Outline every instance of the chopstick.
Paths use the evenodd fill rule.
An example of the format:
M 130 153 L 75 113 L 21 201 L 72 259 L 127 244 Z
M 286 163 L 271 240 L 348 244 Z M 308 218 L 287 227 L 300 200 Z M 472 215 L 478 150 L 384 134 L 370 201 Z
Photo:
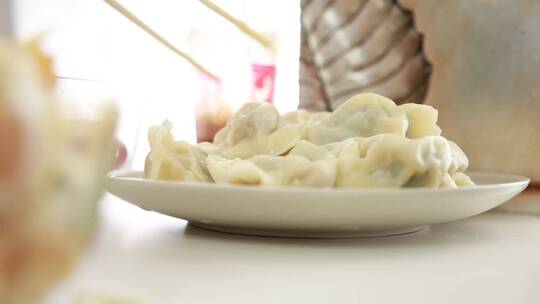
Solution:
M 274 46 L 271 40 L 266 37 L 253 29 L 244 22 L 236 18 L 220 7 L 211 1 L 209 0 L 198 0 L 212 10 L 233 24 L 239 29 L 266 48 L 274 50 Z
M 155 39 L 175 53 L 187 61 L 193 66 L 201 72 L 210 78 L 218 82 L 220 81 L 219 77 L 201 64 L 185 52 L 179 49 L 163 37 L 123 6 L 116 0 L 103 0 L 108 4 L 131 21 L 150 35 Z

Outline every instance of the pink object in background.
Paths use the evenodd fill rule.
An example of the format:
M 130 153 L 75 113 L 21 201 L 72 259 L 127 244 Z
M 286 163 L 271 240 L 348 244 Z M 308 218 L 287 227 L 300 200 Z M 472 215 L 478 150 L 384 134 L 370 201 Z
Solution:
M 253 80 L 252 83 L 251 97 L 253 101 L 262 101 L 266 102 L 273 103 L 274 94 L 275 86 L 276 72 L 276 68 L 275 64 L 269 65 L 251 63 Z

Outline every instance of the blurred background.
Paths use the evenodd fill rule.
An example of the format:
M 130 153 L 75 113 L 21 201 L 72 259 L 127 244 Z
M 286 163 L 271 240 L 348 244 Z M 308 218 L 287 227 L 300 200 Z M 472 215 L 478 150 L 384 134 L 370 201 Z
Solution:
M 540 1 L 526 0 L 517 5 L 508 2 L 480 1 L 472 3 L 462 0 L 453 2 L 413 0 L 335 0 L 272 1 L 258 0 L 216 0 L 215 3 L 272 41 L 276 52 L 270 52 L 199 1 L 126 0 L 121 3 L 173 44 L 186 52 L 222 79 L 219 85 L 204 77 L 184 60 L 166 48 L 102 1 L 62 0 L 41 1 L 23 0 L 1 0 L 0 32 L 24 40 L 43 33 L 45 50 L 54 57 L 58 77 L 96 80 L 104 85 L 118 104 L 120 116 L 117 134 L 128 150 L 127 168 L 141 169 L 147 150 L 146 129 L 169 118 L 175 126 L 174 135 L 192 142 L 209 139 L 216 128 L 223 124 L 228 114 L 247 100 L 272 101 L 281 113 L 299 107 L 314 110 L 332 110 L 350 96 L 360 92 L 377 92 L 400 102 L 425 102 L 440 110 L 439 121 L 445 136 L 459 143 L 470 158 L 472 170 L 522 174 L 540 181 L 540 138 L 537 134 L 540 111 L 540 41 L 538 37 Z M 270 77 L 270 82 L 261 81 L 258 77 Z M 446 12 L 453 17 L 444 21 Z
M 148 151 L 146 133 L 149 126 L 159 124 L 165 119 L 171 120 L 175 127 L 175 133 L 178 137 L 192 142 L 196 141 L 195 105 L 208 97 L 214 89 L 211 82 L 203 77 L 184 60 L 160 44 L 102 1 L 64 0 L 39 1 L 25 0 L 1 0 L 2 6 L 1 31 L 22 41 L 43 33 L 45 51 L 55 58 L 55 68 L 59 77 L 99 81 L 106 86 L 117 103 L 120 114 L 117 135 L 128 148 L 127 167 L 142 169 L 145 155 Z M 280 111 L 290 111 L 298 106 L 298 64 L 300 36 L 300 1 L 226 0 L 214 1 L 219 5 L 274 41 L 278 52 L 273 56 L 231 24 L 198 1 L 164 1 L 126 0 L 121 3 L 176 46 L 185 51 L 221 78 L 221 98 L 234 109 L 243 103 L 254 98 L 252 82 L 252 64 L 269 63 L 276 65 L 275 90 L 272 100 Z

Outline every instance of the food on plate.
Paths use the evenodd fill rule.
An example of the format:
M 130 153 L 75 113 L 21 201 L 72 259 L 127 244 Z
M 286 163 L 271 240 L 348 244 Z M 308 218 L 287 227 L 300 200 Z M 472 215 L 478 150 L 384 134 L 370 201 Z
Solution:
M 206 142 L 193 145 L 185 141 L 176 141 L 171 133 L 172 125 L 168 120 L 160 126 L 152 126 L 149 131 L 150 150 L 145 168 L 145 177 L 152 179 L 193 181 L 268 186 L 284 186 L 386 188 L 416 187 L 453 188 L 475 185 L 465 173 L 468 166 L 468 159 L 458 145 L 441 136 L 441 130 L 437 125 L 437 110 L 427 105 L 413 104 L 396 105 L 392 100 L 376 94 L 361 94 L 351 98 L 332 113 L 326 112 L 312 113 L 300 110 L 280 115 L 273 105 L 265 103 L 247 103 L 232 116 L 222 130 L 217 133 L 213 143 Z
M 147 159 L 145 171 L 146 175 L 154 179 L 175 180 L 200 181 L 212 181 L 206 168 L 206 160 L 207 154 L 203 152 L 198 148 L 184 141 L 176 141 L 171 133 L 172 124 L 166 120 L 161 126 L 155 126 L 150 128 L 149 133 L 149 139 L 152 150 Z

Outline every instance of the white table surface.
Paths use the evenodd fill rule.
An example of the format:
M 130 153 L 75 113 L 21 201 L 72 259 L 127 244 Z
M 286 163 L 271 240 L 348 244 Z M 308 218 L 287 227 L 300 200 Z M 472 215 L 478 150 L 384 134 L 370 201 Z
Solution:
M 102 204 L 102 221 L 95 241 L 70 277 L 48 296 L 43 304 L 56 304 L 71 303 L 82 294 L 107 295 L 137 300 L 148 303 L 407 303 L 540 303 L 540 215 L 491 212 L 468 219 L 446 224 L 432 226 L 428 229 L 414 234 L 393 237 L 341 240 L 310 240 L 267 238 L 222 234 L 188 226 L 184 221 L 143 210 L 107 195 Z

